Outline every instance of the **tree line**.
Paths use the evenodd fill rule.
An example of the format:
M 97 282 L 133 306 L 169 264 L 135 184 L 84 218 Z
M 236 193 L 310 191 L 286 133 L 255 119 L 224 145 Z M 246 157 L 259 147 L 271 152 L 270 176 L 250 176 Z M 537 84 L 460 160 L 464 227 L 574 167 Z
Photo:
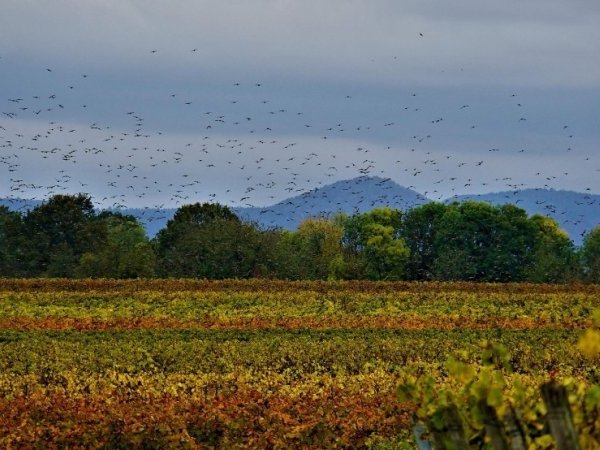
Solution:
M 449 280 L 464 280 L 488 282 L 600 282 L 600 225 L 587 234 L 578 249 L 553 219 L 539 215 L 528 216 L 525 210 L 511 204 L 498 206 L 472 201 L 451 204 L 429 203 L 404 212 L 389 208 L 378 208 L 353 215 L 339 214 L 331 218 L 306 218 L 295 231 L 276 229 L 263 229 L 253 223 L 243 221 L 227 207 L 216 203 L 183 205 L 153 239 L 148 238 L 143 227 L 135 217 L 108 211 L 97 212 L 89 195 L 56 195 L 25 213 L 15 212 L 0 206 L 0 277 L 98 277 L 121 278 L 154 277 L 190 277 L 216 279 L 261 277 L 291 279 Z

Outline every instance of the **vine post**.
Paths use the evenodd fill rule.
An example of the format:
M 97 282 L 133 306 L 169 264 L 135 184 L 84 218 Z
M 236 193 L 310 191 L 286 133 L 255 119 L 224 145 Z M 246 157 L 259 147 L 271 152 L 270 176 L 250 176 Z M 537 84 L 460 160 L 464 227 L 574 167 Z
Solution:
M 580 450 L 578 438 L 573 425 L 571 409 L 569 405 L 567 392 L 565 386 L 559 385 L 554 380 L 544 383 L 541 387 L 541 391 L 542 397 L 548 411 L 547 416 L 548 425 L 551 433 L 555 441 L 558 450 Z

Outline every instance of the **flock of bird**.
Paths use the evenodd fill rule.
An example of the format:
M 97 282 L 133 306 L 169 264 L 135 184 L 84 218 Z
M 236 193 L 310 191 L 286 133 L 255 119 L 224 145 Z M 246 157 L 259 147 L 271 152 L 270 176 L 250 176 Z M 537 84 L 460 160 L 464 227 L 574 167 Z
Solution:
M 317 112 L 283 104 L 274 90 L 265 89 L 265 81 L 236 81 L 226 85 L 229 97 L 207 109 L 191 94 L 179 93 L 176 87 L 157 101 L 175 124 L 193 117 L 195 133 L 161 130 L 153 110 L 146 110 L 148 99 L 136 104 L 132 97 L 130 109 L 113 112 L 114 123 L 109 123 L 104 112 L 94 119 L 94 104 L 81 102 L 82 94 L 99 91 L 93 73 L 69 74 L 67 82 L 63 70 L 40 66 L 38 71 L 47 77 L 52 90 L 45 92 L 30 92 L 25 85 L 14 95 L 0 100 L 0 172 L 4 173 L 0 196 L 15 198 L 33 197 L 44 198 L 57 193 L 87 192 L 105 208 L 122 208 L 144 205 L 149 211 L 199 201 L 216 201 L 238 207 L 252 207 L 257 201 L 275 203 L 286 197 L 305 198 L 304 203 L 296 201 L 292 206 L 307 214 L 314 213 L 315 198 L 303 193 L 350 176 L 380 176 L 384 183 L 391 174 L 403 185 L 415 190 L 419 177 L 436 175 L 423 196 L 436 201 L 466 191 L 486 191 L 492 184 L 516 193 L 530 186 L 509 176 L 489 178 L 483 176 L 493 154 L 506 151 L 491 145 L 475 159 L 463 158 L 449 150 L 444 154 L 430 151 L 428 144 L 442 125 L 452 121 L 454 117 L 434 115 L 419 103 L 420 92 L 407 92 L 403 99 L 402 114 L 418 116 L 421 124 L 416 133 L 402 127 L 402 117 L 397 116 L 375 123 L 362 123 L 360 113 L 348 121 L 348 114 L 322 120 Z M 402 198 L 388 198 L 383 184 L 380 199 L 374 199 L 351 187 L 344 198 L 319 199 L 331 205 L 331 210 L 348 209 L 348 204 L 372 206 L 378 203 L 402 203 Z M 524 104 L 517 93 L 509 93 L 504 101 L 513 108 L 515 128 L 527 122 Z M 577 176 L 566 171 L 560 174 L 544 172 L 542 163 L 532 175 L 540 187 L 552 187 L 557 177 Z M 394 144 L 369 139 L 378 133 L 399 134 L 401 129 L 404 137 L 403 150 L 396 153 Z M 565 140 L 565 153 L 573 152 L 574 135 L 567 123 L 555 132 Z M 472 108 L 467 102 L 453 106 L 454 115 L 463 115 Z M 340 99 L 351 110 L 356 93 L 347 92 Z M 458 130 L 466 135 L 478 127 L 476 122 Z M 160 49 L 149 49 L 147 58 L 160 58 Z M 560 214 L 553 205 L 540 205 L 553 214 Z M 400 158 L 382 161 L 381 154 L 396 155 Z M 0 58 L 0 71 L 10 61 Z M 514 156 L 527 151 L 520 148 Z M 597 202 L 590 195 L 589 204 Z M 149 99 L 158 94 L 148 92 Z M 470 117 L 477 118 L 476 110 Z

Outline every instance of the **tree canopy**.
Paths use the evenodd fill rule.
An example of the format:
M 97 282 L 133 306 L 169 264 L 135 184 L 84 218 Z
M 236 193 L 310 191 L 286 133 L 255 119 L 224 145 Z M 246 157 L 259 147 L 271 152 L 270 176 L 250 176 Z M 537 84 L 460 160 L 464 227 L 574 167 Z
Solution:
M 332 218 L 306 218 L 296 230 L 260 229 L 256 224 L 243 221 L 228 206 L 212 203 L 198 203 L 181 206 L 154 239 L 149 240 L 141 224 L 133 217 L 113 212 L 95 212 L 90 196 L 78 195 L 56 195 L 28 212 L 17 213 L 0 206 L 0 276 L 95 277 L 129 278 L 158 276 L 167 277 L 231 278 L 268 277 L 291 279 L 464 280 L 503 282 L 529 281 L 562 283 L 575 281 L 600 282 L 600 226 L 586 234 L 582 248 L 577 250 L 567 235 L 554 220 L 540 215 L 528 216 L 524 210 L 514 205 L 493 206 L 487 203 L 470 201 L 450 204 L 428 203 L 405 212 L 390 208 L 378 208 L 349 216 L 341 214 Z

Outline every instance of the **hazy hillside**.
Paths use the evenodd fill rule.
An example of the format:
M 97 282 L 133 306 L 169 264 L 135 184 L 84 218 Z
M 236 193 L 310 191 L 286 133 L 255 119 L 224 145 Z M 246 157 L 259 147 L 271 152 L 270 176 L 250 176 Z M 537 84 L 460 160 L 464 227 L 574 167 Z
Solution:
M 0 206 L 5 206 L 13 211 L 19 211 L 23 212 L 28 210 L 42 203 L 42 200 L 23 199 L 17 198 L 0 198 Z
M 259 208 L 237 208 L 236 212 L 244 219 L 254 221 L 265 227 L 279 227 L 294 230 L 305 217 L 327 217 L 339 212 L 351 213 L 368 211 L 376 207 L 388 206 L 404 210 L 429 201 L 426 197 L 410 189 L 401 186 L 391 180 L 378 177 L 359 177 L 354 179 L 340 181 L 302 194 L 288 199 L 269 207 Z

